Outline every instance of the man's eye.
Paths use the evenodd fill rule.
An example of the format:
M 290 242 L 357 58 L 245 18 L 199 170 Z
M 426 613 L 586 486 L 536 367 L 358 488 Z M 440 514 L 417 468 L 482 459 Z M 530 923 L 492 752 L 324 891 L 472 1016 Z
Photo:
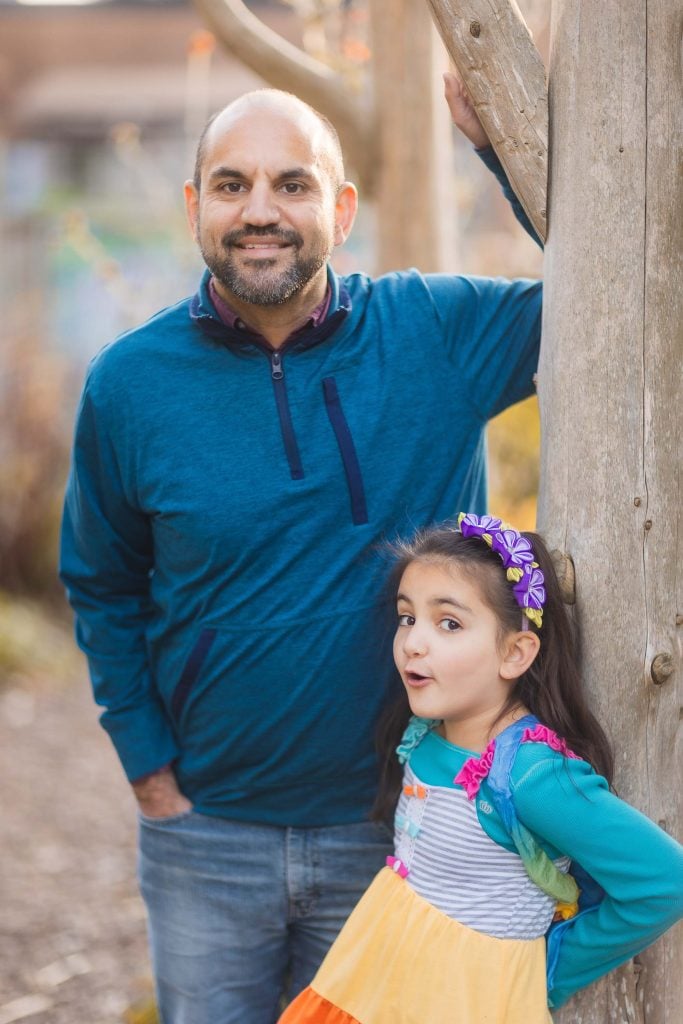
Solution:
M 440 620 L 438 624 L 440 629 L 450 632 L 455 632 L 461 628 L 460 624 L 457 620 L 450 618 L 445 618 Z
M 243 191 L 245 187 L 243 183 L 237 182 L 231 181 L 233 182 L 226 182 L 222 187 L 223 191 L 227 192 L 231 194 L 238 194 Z
M 296 195 L 300 194 L 303 190 L 303 184 L 296 182 L 286 182 L 282 187 L 282 189 L 286 194 L 291 195 Z
M 404 614 L 399 614 L 398 619 L 398 626 L 413 626 L 415 621 L 414 617 L 409 615 L 406 613 Z

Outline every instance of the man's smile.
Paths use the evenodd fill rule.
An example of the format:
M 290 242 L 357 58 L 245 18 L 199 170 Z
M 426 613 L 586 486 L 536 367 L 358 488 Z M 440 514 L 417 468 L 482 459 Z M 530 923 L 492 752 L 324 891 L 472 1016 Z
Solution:
M 245 250 L 268 251 L 279 250 L 291 247 L 291 243 L 276 241 L 261 241 L 257 242 L 244 242 L 236 243 L 236 247 Z

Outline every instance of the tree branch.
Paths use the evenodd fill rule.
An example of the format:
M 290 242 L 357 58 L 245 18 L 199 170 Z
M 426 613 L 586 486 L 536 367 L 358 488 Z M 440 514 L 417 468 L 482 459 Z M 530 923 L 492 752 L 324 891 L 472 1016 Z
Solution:
M 367 189 L 372 180 L 376 151 L 373 117 L 368 115 L 341 76 L 280 36 L 252 14 L 241 0 L 194 0 L 196 6 L 222 45 L 273 87 L 292 92 L 324 114 L 337 128 L 345 154 Z
M 515 0 L 427 0 L 444 43 L 469 93 L 478 115 L 520 201 L 541 239 L 545 241 L 547 230 L 548 102 L 544 66 Z

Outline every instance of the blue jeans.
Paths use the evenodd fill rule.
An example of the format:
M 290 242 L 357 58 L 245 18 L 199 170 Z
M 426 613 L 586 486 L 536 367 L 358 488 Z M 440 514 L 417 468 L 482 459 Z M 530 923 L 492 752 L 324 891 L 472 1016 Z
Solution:
M 300 829 L 257 825 L 210 817 L 193 811 L 173 818 L 140 820 L 139 884 L 148 910 L 151 952 L 162 1024 L 272 1024 L 278 1019 L 283 995 L 291 999 L 310 982 L 321 960 L 352 909 L 392 849 L 388 829 L 368 822 L 342 826 Z

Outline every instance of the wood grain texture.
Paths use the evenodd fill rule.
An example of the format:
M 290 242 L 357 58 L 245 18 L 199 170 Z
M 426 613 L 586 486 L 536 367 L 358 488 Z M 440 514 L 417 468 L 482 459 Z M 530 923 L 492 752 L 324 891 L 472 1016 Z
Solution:
M 530 33 L 514 0 L 427 0 L 444 43 L 469 93 L 478 115 L 520 201 L 541 239 L 545 241 L 547 230 L 548 106 L 544 64 L 532 41 Z
M 678 0 L 626 0 L 609 6 L 595 0 L 554 0 L 550 76 L 551 161 L 543 343 L 539 379 L 543 442 L 539 525 L 552 545 L 568 553 L 575 563 L 577 610 L 584 636 L 584 670 L 594 706 L 609 730 L 617 752 L 616 790 L 681 841 L 683 834 L 681 795 L 681 673 L 682 543 L 681 459 L 683 336 L 681 241 L 683 237 L 682 143 L 681 18 Z M 683 1005 L 683 930 L 679 926 L 638 958 L 571 1001 L 556 1017 L 557 1024 L 673 1024 Z M 658 685 L 652 681 L 652 662 L 662 653 L 670 659 L 674 671 Z

